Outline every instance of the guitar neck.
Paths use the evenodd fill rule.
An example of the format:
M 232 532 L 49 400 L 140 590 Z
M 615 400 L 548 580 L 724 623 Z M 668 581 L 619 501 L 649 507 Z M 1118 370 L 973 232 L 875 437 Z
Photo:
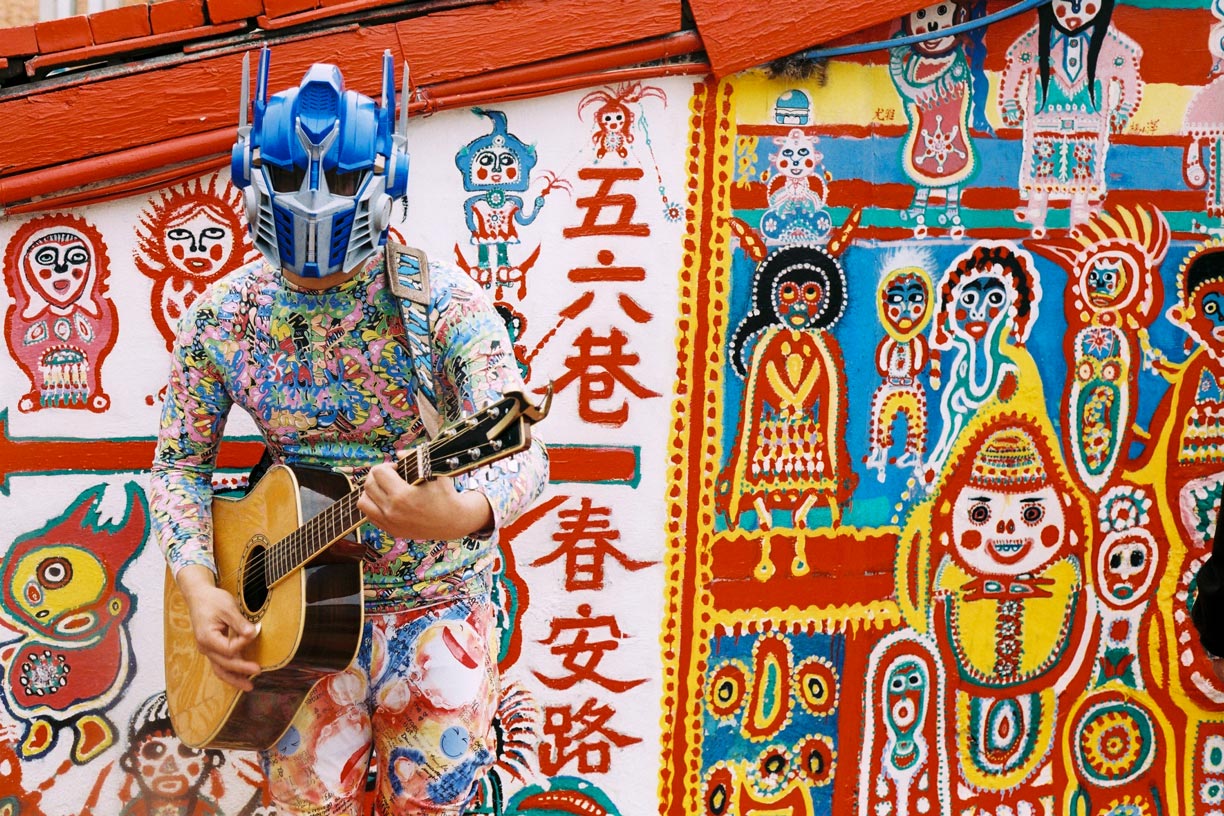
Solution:
M 265 580 L 270 588 L 297 570 L 366 521 L 366 516 L 356 507 L 361 490 L 359 484 L 350 492 L 305 522 L 301 526 L 268 549 L 265 567 Z M 421 444 L 396 464 L 396 470 L 410 485 L 430 477 L 430 463 L 427 445 Z

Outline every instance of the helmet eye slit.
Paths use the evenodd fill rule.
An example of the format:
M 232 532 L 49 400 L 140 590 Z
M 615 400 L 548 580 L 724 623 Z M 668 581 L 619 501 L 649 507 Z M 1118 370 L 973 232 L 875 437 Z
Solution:
M 362 170 L 357 170 L 345 172 L 341 171 L 336 167 L 325 171 L 328 190 L 331 194 L 349 197 L 355 196 L 358 192 L 363 174 Z
M 274 191 L 280 193 L 292 193 L 300 190 L 306 174 L 306 169 L 294 166 L 283 168 L 270 163 L 266 163 L 269 179 Z

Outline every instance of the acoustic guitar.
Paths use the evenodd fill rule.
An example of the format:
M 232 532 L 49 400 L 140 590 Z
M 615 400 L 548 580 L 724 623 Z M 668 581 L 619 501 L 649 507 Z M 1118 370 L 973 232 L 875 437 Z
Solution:
M 362 545 L 350 534 L 367 519 L 355 508 L 361 489 L 346 476 L 329 471 L 273 465 L 243 498 L 213 498 L 214 556 L 221 586 L 234 595 L 244 615 L 262 629 L 243 654 L 263 667 L 247 693 L 217 678 L 208 659 L 197 649 L 186 603 L 168 569 L 164 589 L 164 649 L 167 698 L 173 727 L 183 743 L 196 748 L 265 749 L 280 740 L 311 688 L 326 675 L 346 668 L 356 654 L 363 628 Z M 551 389 L 540 406 L 533 406 L 522 392 L 512 392 L 475 415 L 441 429 L 431 441 L 418 444 L 396 464 L 399 475 L 412 484 L 437 475 L 454 476 L 526 449 L 531 443 L 530 426 L 548 414 Z

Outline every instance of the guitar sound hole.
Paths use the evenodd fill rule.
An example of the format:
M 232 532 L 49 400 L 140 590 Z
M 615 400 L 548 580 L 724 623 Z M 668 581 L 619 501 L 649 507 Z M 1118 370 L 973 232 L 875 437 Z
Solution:
M 242 578 L 242 600 L 244 608 L 253 614 L 260 612 L 268 600 L 269 590 L 265 577 L 266 548 L 262 546 L 255 546 L 249 552 Z

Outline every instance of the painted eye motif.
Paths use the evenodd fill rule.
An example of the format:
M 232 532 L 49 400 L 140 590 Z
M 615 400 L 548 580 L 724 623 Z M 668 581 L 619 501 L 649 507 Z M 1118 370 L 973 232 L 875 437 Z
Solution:
M 48 589 L 56 589 L 62 587 L 71 581 L 73 572 L 71 564 L 67 559 L 60 557 L 51 557 L 40 563 L 37 571 L 39 582 Z
M 1024 522 L 1030 526 L 1038 524 L 1044 516 L 1044 508 L 1039 504 L 1026 504 L 1021 511 L 1021 516 Z
M 981 525 L 986 523 L 990 517 L 990 509 L 989 504 L 982 502 L 972 504 L 968 510 L 969 520 L 976 525 Z
M 781 285 L 779 289 L 779 295 L 782 301 L 788 303 L 793 302 L 799 298 L 799 290 L 796 284 L 788 282 Z
M 159 740 L 151 740 L 142 745 L 140 753 L 143 758 L 150 761 L 155 761 L 161 758 L 165 752 L 165 745 Z
M 817 284 L 813 282 L 809 282 L 803 286 L 803 296 L 805 301 L 812 302 L 819 300 L 821 293 L 821 287 Z

